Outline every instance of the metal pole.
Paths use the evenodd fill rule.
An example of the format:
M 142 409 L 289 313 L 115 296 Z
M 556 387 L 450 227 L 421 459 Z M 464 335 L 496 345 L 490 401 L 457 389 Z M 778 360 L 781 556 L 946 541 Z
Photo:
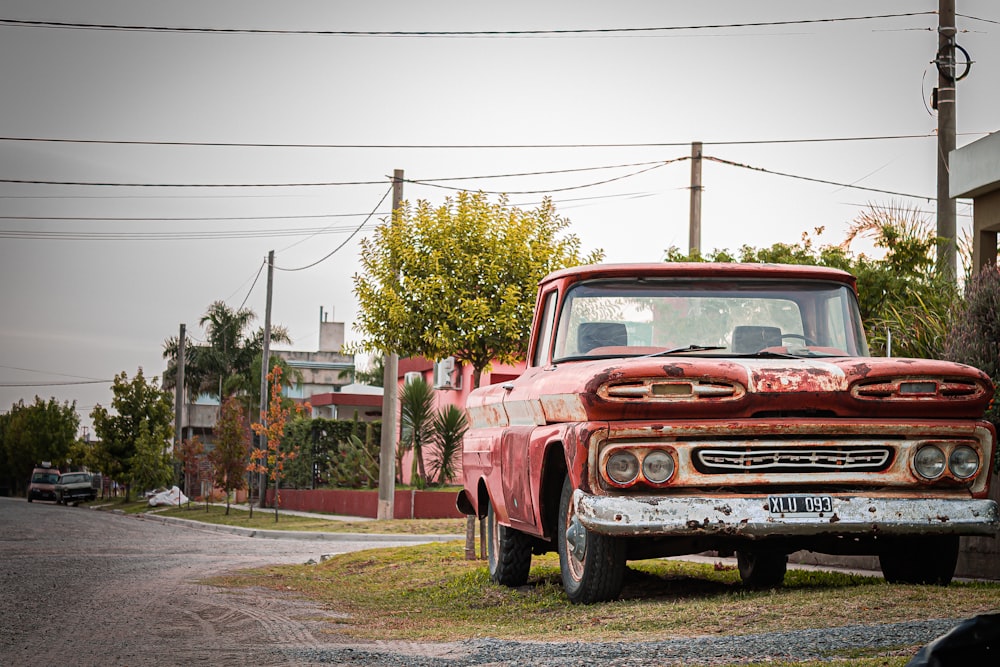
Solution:
M 271 313 L 273 284 L 274 250 L 268 253 L 268 265 L 266 299 L 261 371 L 260 422 L 264 426 L 268 425 L 266 419 L 268 400 L 268 390 L 269 354 L 271 327 Z M 259 504 L 261 508 L 266 507 L 266 492 L 267 484 L 265 471 L 259 474 Z M 267 438 L 265 433 L 260 433 L 260 449 L 267 451 Z
M 938 54 L 936 60 L 939 72 L 937 101 L 938 121 L 937 200 L 938 270 L 952 281 L 957 280 L 956 207 L 956 203 L 949 194 L 949 156 L 956 146 L 956 108 L 955 55 L 955 0 L 939 0 Z
M 396 411 L 397 406 L 398 356 L 394 351 L 386 354 L 384 359 L 382 425 L 380 444 L 379 493 L 377 519 L 392 519 L 394 515 L 395 456 L 397 425 Z M 393 224 L 396 224 L 396 212 L 403 202 L 403 170 L 396 169 L 393 176 Z
M 701 244 L 701 213 L 702 187 L 702 142 L 692 142 L 691 149 L 691 170 L 689 232 L 689 255 L 700 254 Z

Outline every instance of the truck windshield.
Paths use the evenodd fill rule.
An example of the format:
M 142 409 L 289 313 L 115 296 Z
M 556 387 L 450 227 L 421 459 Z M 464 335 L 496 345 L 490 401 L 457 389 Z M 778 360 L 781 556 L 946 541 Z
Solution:
M 772 280 L 717 280 L 701 278 L 697 279 L 622 279 L 581 282 L 568 290 L 557 324 L 553 362 L 579 358 L 637 356 L 659 353 L 688 354 L 703 356 L 865 356 L 869 354 L 854 293 L 849 287 L 835 282 Z

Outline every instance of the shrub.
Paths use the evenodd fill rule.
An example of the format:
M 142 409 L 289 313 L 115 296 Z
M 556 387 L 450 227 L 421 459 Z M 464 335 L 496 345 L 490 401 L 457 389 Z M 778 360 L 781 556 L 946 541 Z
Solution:
M 979 368 L 989 375 L 995 386 L 1000 382 L 1000 269 L 994 264 L 978 272 L 966 286 L 965 299 L 956 306 L 952 315 L 952 323 L 945 341 L 945 358 Z M 1000 406 L 995 396 L 984 417 L 996 425 L 1000 425 Z M 997 452 L 996 464 L 1000 470 L 1000 452 Z

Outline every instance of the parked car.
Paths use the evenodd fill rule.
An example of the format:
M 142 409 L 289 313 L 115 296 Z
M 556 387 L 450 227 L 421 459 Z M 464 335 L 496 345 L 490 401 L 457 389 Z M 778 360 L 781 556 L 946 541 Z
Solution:
M 31 502 L 36 499 L 41 500 L 56 500 L 55 485 L 59 480 L 60 474 L 58 469 L 52 467 L 51 463 L 43 462 L 42 465 L 34 468 L 32 474 L 28 487 L 27 500 Z
M 67 504 L 72 502 L 89 501 L 95 500 L 97 496 L 97 490 L 94 484 L 94 477 L 88 472 L 69 472 L 61 475 L 55 487 L 56 502 L 60 504 Z
M 571 602 L 586 603 L 615 599 L 622 588 L 627 560 L 717 551 L 721 556 L 735 555 L 743 584 L 751 589 L 778 586 L 784 579 L 788 554 L 801 550 L 830 554 L 877 555 L 888 582 L 948 584 L 955 571 L 961 535 L 994 535 L 1000 523 L 997 504 L 987 496 L 996 443 L 995 427 L 981 418 L 995 391 L 988 375 L 977 369 L 948 361 L 870 357 L 860 317 L 853 275 L 823 267 L 736 264 L 664 263 L 584 266 L 552 273 L 540 283 L 524 373 L 518 379 L 475 389 L 466 400 L 470 424 L 463 447 L 464 488 L 457 501 L 460 511 L 486 519 L 488 566 L 492 581 L 515 587 L 527 582 L 532 555 L 558 550 L 563 586 Z

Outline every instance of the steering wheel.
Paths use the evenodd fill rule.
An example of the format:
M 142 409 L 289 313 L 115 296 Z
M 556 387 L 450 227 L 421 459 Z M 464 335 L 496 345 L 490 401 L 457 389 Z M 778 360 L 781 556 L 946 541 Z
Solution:
M 805 336 L 800 334 L 790 333 L 782 333 L 781 336 L 782 339 L 789 338 L 799 339 L 803 341 L 805 345 L 810 346 L 818 346 L 818 343 L 810 339 Z

